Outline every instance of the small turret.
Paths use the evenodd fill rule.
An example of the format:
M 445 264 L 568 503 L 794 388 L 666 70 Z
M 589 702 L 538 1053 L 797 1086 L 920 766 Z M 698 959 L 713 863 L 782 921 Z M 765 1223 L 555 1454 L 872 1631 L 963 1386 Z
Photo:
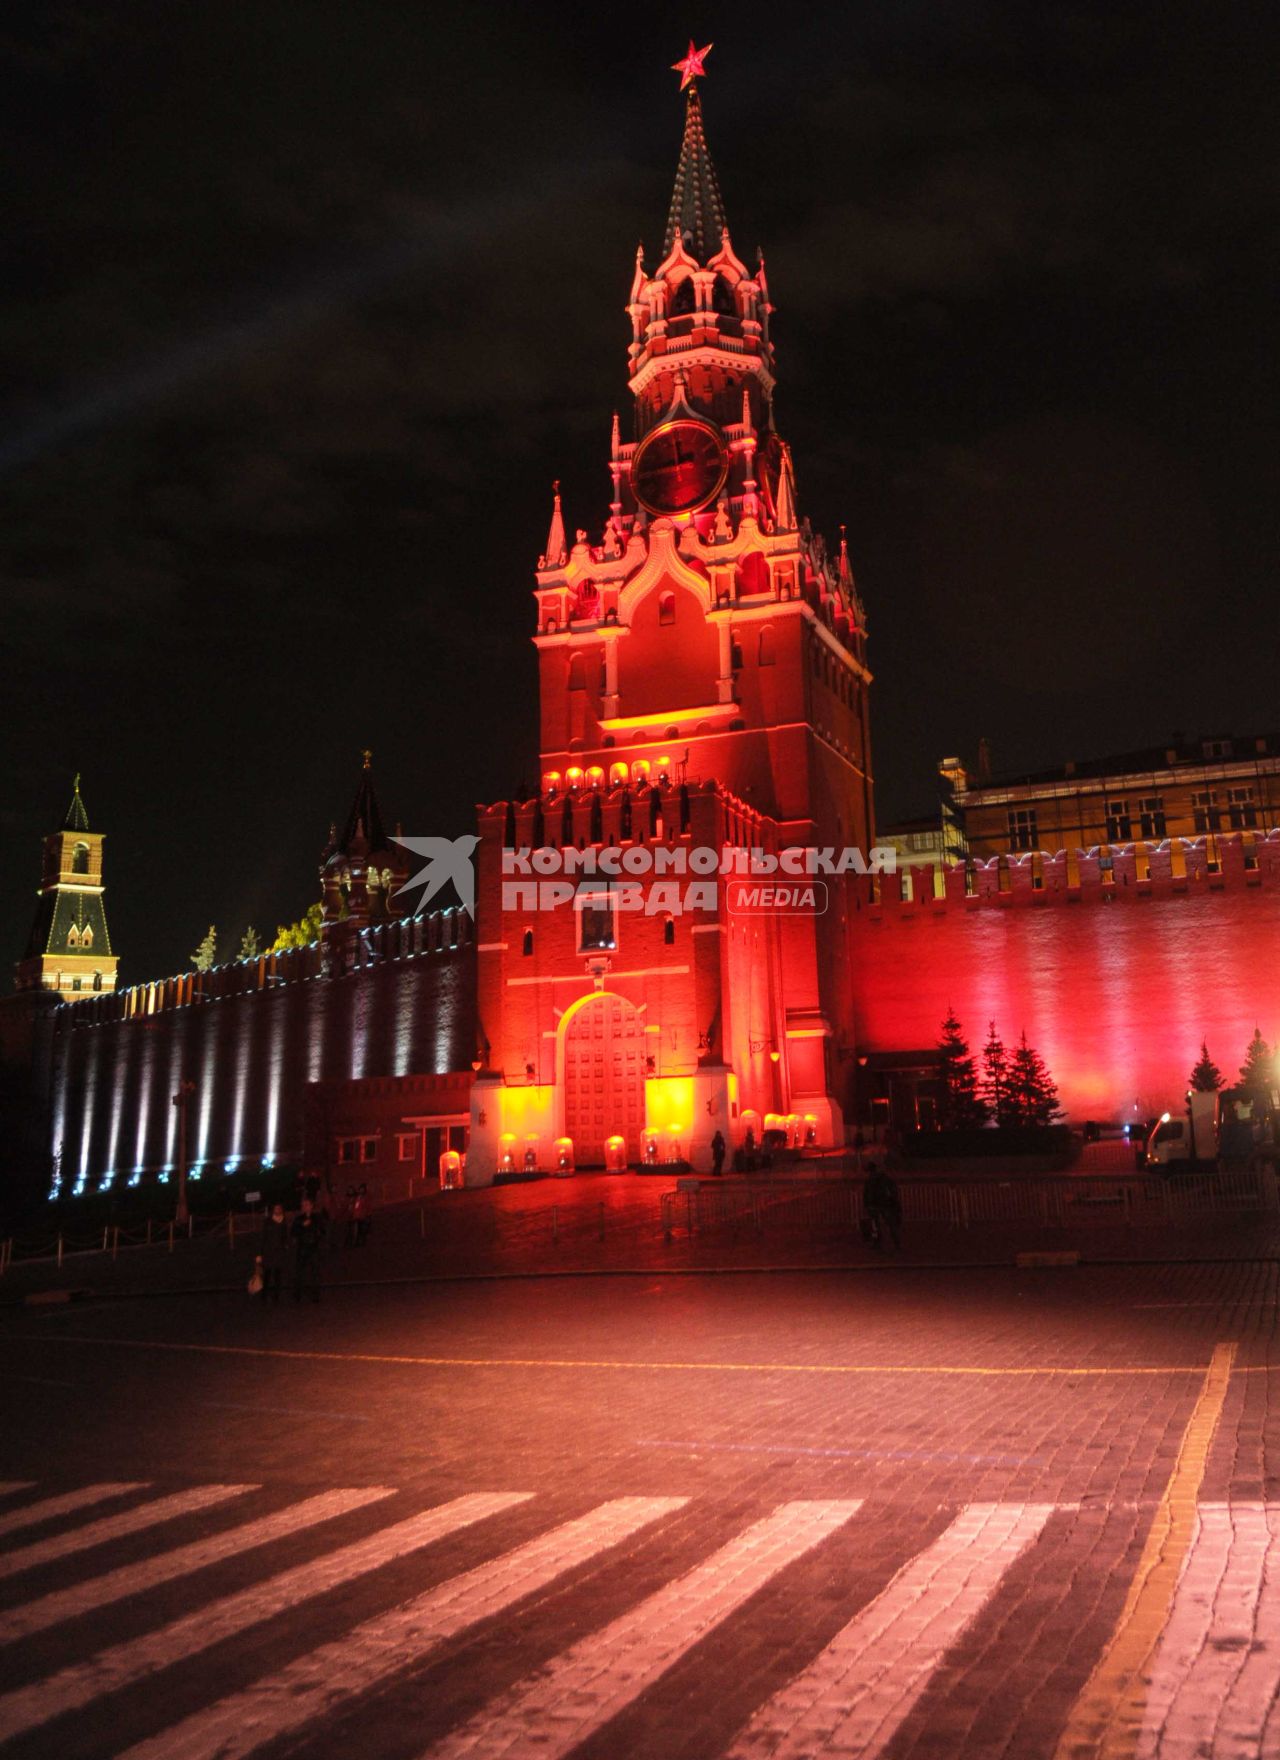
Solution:
M 118 958 L 111 949 L 105 914 L 103 876 L 103 834 L 91 831 L 78 773 L 74 780 L 72 798 L 59 830 L 45 837 L 43 869 L 37 910 L 23 960 L 17 965 L 16 980 L 18 989 L 47 989 L 73 993 L 111 991 L 117 987 Z

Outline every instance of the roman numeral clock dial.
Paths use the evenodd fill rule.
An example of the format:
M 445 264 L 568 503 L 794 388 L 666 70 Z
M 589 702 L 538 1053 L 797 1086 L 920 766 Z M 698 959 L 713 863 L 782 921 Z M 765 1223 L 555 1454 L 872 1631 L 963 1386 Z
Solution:
M 722 438 L 710 424 L 695 420 L 677 419 L 660 425 L 644 437 L 634 456 L 631 474 L 632 489 L 639 504 L 653 515 L 675 515 L 692 512 L 710 503 L 720 491 L 727 473 L 728 453 Z

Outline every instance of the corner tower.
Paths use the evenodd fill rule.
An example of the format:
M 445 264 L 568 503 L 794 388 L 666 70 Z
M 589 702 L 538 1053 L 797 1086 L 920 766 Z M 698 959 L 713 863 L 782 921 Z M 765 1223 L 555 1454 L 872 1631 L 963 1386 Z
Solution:
M 91 830 L 77 775 L 74 783 L 73 796 L 61 828 L 45 837 L 43 867 L 37 911 L 23 960 L 18 963 L 16 975 L 18 989 L 47 989 L 71 993 L 112 991 L 116 986 L 118 958 L 112 951 L 105 916 L 103 874 L 103 834 Z

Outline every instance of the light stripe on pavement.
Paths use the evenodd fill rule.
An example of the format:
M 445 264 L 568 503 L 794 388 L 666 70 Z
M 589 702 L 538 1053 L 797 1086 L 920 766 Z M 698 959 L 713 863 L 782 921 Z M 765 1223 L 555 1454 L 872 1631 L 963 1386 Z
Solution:
M 837 1754 L 844 1760 L 871 1760 L 882 1752 L 923 1691 L 933 1670 L 990 1598 L 1009 1566 L 1038 1537 L 1054 1506 L 974 1505 L 966 1507 L 939 1539 L 897 1573 L 890 1585 L 838 1633 L 818 1657 L 764 1705 L 730 1748 L 724 1760 L 789 1760 Z
M 320 1595 L 471 1524 L 527 1500 L 527 1493 L 466 1495 L 216 1601 L 153 1632 L 103 1650 L 88 1659 L 0 1697 L 0 1740 L 5 1740 L 178 1663 L 293 1608 L 300 1601 Z
M 1259 1503 L 1201 1504 L 1195 1530 L 1152 1667 L 1142 1728 L 1137 1743 L 1137 1760 L 1244 1760 L 1280 1754 L 1280 1732 L 1274 1707 L 1280 1687 L 1280 1655 L 1274 1639 L 1280 1620 L 1280 1506 Z
M 596 1633 L 585 1638 L 494 1701 L 428 1751 L 432 1760 L 497 1760 L 497 1756 L 536 1755 L 539 1760 L 559 1760 L 626 1707 L 781 1570 L 820 1543 L 857 1513 L 862 1500 L 787 1502 L 749 1528 L 681 1578 L 675 1580 Z
M 149 1489 L 149 1482 L 121 1482 L 92 1484 L 27 1505 L 0 1515 L 0 1534 L 8 1534 L 79 1510 L 87 1506 L 136 1491 Z
M 393 1495 L 387 1488 L 359 1488 L 328 1491 L 237 1527 L 121 1567 L 65 1589 L 52 1592 L 0 1614 L 0 1643 L 15 1641 L 101 1607 L 154 1588 L 169 1581 Z
M 687 1503 L 686 1497 L 616 1499 L 483 1565 L 447 1581 L 398 1608 L 377 1617 L 129 1750 L 120 1760 L 234 1760 L 336 1708 L 391 1675 L 418 1662 L 452 1635 L 497 1613 Z
M 113 1517 L 107 1517 L 0 1556 L 0 1578 L 53 1561 L 184 1515 L 194 1513 L 258 1488 L 250 1485 L 208 1485 L 173 1494 L 138 1506 Z

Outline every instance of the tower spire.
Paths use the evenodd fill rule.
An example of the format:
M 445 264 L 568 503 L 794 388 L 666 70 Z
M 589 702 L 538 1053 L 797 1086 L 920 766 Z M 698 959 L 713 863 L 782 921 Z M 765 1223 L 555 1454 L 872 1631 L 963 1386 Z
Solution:
M 563 565 L 567 554 L 566 538 L 561 503 L 560 483 L 558 479 L 553 483 L 553 508 L 542 565 L 548 569 Z
M 74 779 L 72 800 L 63 823 L 63 830 L 88 831 L 89 822 L 81 794 L 81 777 L 78 771 Z
M 698 262 L 704 264 L 719 250 L 726 227 L 725 213 L 715 170 L 707 146 L 696 79 L 689 78 L 684 132 L 664 241 L 663 256 L 668 256 L 678 238 Z

